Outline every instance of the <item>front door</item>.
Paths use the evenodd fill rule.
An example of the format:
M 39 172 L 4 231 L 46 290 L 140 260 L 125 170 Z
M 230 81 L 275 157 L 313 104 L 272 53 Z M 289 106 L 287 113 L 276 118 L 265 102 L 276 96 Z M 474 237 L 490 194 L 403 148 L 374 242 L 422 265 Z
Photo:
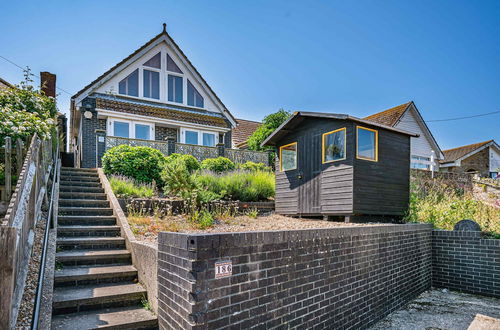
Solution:
M 301 183 L 299 187 L 299 213 L 305 215 L 317 215 L 321 213 L 320 202 L 321 170 L 321 133 L 315 132 L 314 130 L 310 130 L 299 139 L 299 145 L 302 146 L 298 154 L 298 166 L 300 179 Z

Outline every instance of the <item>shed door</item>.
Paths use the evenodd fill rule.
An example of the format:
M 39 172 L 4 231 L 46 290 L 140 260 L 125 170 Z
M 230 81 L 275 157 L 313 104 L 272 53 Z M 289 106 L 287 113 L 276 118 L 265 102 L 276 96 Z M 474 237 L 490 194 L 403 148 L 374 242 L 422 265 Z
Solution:
M 301 175 L 301 184 L 299 187 L 299 213 L 304 214 L 321 214 L 320 203 L 321 157 L 321 134 L 313 131 L 309 131 L 299 139 L 299 150 L 298 159 L 299 175 Z

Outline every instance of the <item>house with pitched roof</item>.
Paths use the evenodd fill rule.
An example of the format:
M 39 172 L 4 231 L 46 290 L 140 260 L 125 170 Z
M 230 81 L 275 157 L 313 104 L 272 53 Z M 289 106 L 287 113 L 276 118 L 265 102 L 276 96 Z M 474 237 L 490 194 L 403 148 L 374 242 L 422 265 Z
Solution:
M 174 152 L 194 154 L 198 159 L 220 156 L 219 146 L 232 147 L 231 130 L 237 126 L 237 121 L 187 57 L 167 32 L 165 23 L 163 31 L 83 88 L 71 98 L 70 147 L 75 156 L 75 166 L 80 167 L 100 167 L 100 159 L 106 150 L 119 144 L 144 145 L 159 149 L 166 154 Z
M 364 119 L 387 126 L 410 132 L 419 136 L 411 137 L 411 157 L 410 168 L 429 170 L 439 170 L 439 160 L 445 159 L 443 153 L 421 114 L 412 100 L 410 102 L 402 104 L 366 117 Z
M 232 131 L 232 147 L 240 149 L 248 149 L 247 142 L 248 138 L 253 134 L 262 123 L 260 122 L 253 121 L 241 119 L 236 119 L 237 125 Z
M 445 157 L 441 162 L 440 166 L 442 171 L 457 173 L 472 173 L 477 174 L 483 177 L 488 177 L 497 178 L 500 172 L 500 146 L 493 140 L 490 140 L 482 142 L 463 146 L 443 151 Z

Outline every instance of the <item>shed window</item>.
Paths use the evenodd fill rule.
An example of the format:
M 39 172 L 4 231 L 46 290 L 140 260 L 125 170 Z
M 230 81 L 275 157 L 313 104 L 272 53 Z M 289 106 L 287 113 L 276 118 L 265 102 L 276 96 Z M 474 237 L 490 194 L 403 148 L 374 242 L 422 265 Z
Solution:
M 357 126 L 357 158 L 367 160 L 374 161 L 378 161 L 378 132 L 379 131 L 359 126 Z
M 137 68 L 135 71 L 119 82 L 119 94 L 127 95 L 132 96 L 138 96 L 138 79 L 139 73 Z
M 323 150 L 322 152 L 323 156 L 323 163 L 326 163 L 346 159 L 346 146 L 345 142 L 346 138 L 346 128 L 342 128 L 323 134 L 322 146 Z
M 293 170 L 297 168 L 297 143 L 295 142 L 290 144 L 286 145 L 280 147 L 280 170 L 283 171 Z

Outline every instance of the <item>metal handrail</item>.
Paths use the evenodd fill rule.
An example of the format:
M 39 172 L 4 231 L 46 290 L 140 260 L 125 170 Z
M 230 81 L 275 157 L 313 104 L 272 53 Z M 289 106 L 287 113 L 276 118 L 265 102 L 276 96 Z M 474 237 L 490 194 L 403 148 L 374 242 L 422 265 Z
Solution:
M 55 164 L 53 167 L 52 172 L 53 178 L 48 212 L 42 248 L 42 252 L 40 265 L 39 272 L 38 283 L 35 295 L 34 309 L 31 327 L 34 330 L 38 329 L 38 326 L 40 314 L 40 305 L 42 294 L 43 285 L 47 251 L 49 232 L 51 227 L 54 228 L 55 223 L 51 225 L 53 217 L 53 205 L 56 183 L 59 182 L 60 161 L 59 152 L 59 143 L 57 143 L 57 147 L 55 153 Z

